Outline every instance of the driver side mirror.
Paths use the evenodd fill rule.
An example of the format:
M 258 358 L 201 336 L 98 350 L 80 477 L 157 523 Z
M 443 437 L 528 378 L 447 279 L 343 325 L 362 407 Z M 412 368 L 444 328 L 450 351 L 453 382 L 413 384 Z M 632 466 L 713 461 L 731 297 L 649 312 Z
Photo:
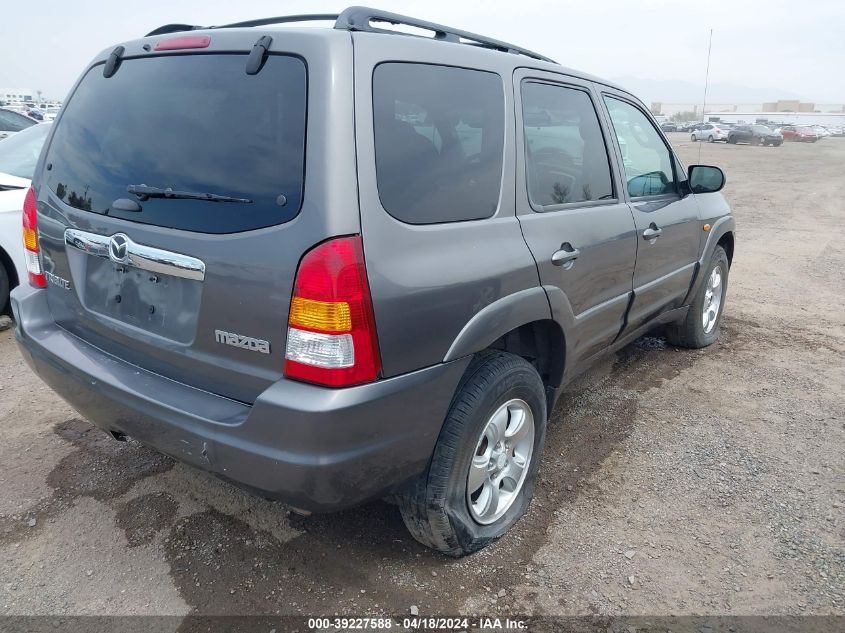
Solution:
M 688 169 L 688 185 L 690 190 L 694 193 L 712 193 L 720 191 L 724 187 L 726 180 L 724 173 L 719 167 L 704 165 L 691 165 Z

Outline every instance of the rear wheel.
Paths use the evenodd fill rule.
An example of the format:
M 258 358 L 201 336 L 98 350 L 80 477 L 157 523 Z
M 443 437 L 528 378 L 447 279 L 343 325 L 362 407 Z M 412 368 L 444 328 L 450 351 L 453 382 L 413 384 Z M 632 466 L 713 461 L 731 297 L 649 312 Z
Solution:
M 9 276 L 2 262 L 0 262 L 0 312 L 4 312 L 8 305 L 10 290 Z
M 715 140 L 713 134 L 709 135 L 708 140 L 709 143 L 713 143 Z
M 691 134 L 691 140 L 692 142 L 696 142 L 697 140 L 697 138 L 695 134 Z
M 479 355 L 473 361 L 459 387 L 443 426 L 428 469 L 398 501 L 403 520 L 414 538 L 423 544 L 451 556 L 462 556 L 481 549 L 502 535 L 521 518 L 530 504 L 544 444 L 547 414 L 544 387 L 535 368 L 521 357 L 499 351 L 490 351 Z
M 702 348 L 710 345 L 718 339 L 720 332 L 720 324 L 728 282 L 729 266 L 727 255 L 721 246 L 717 246 L 708 265 L 703 271 L 702 282 L 691 304 L 684 320 L 667 327 L 666 334 L 670 343 L 678 346 L 690 348 Z

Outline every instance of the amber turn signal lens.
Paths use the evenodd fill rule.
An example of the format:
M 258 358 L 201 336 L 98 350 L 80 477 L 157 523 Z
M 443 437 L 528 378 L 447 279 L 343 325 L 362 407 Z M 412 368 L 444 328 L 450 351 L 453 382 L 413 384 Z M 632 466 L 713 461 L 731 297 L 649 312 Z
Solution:
M 706 232 L 710 230 L 711 229 L 711 225 L 709 224 L 704 224 L 703 226 L 703 230 Z
M 326 302 L 298 297 L 294 297 L 291 302 L 289 324 L 293 326 L 301 327 L 312 330 L 317 330 L 325 332 L 349 332 L 352 328 L 352 323 L 350 307 L 347 302 Z

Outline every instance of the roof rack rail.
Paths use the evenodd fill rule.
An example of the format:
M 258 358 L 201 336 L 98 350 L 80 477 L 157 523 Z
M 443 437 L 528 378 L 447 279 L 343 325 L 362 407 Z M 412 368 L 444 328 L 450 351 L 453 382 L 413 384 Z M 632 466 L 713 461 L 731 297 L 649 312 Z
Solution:
M 552 59 L 529 50 L 498 40 L 470 32 L 402 15 L 361 6 L 352 6 L 337 14 L 309 14 L 282 16 L 252 20 L 216 26 L 202 26 L 183 24 L 170 24 L 159 27 L 146 35 L 150 36 L 201 29 L 220 29 L 263 26 L 267 25 L 311 21 L 334 21 L 334 29 L 387 34 L 414 35 L 409 33 L 374 27 L 372 22 L 381 22 L 396 25 L 403 25 L 433 32 L 435 40 L 456 43 L 462 43 L 504 52 L 523 55 L 539 60 L 557 64 Z
M 215 26 L 208 26 L 181 24 L 170 24 L 159 27 L 148 33 L 145 37 L 185 31 L 204 29 L 216 29 L 239 28 L 253 27 L 277 24 L 312 21 L 336 21 L 339 16 L 338 14 L 303 14 L 299 15 L 279 16 L 275 17 L 251 20 L 234 23 Z
M 504 52 L 524 55 L 536 59 L 552 63 L 557 63 L 550 58 L 526 49 L 501 41 L 470 32 L 402 15 L 361 6 L 354 6 L 346 9 L 338 16 L 334 28 L 355 31 L 409 35 L 405 33 L 373 27 L 371 22 L 384 22 L 396 25 L 405 25 L 433 32 L 436 40 L 458 43 L 466 41 L 472 45 Z
M 238 22 L 214 27 L 210 28 L 235 28 L 261 26 L 273 24 L 279 24 L 295 22 L 318 21 L 334 21 L 338 19 L 339 14 L 303 14 L 299 15 L 282 16 Z

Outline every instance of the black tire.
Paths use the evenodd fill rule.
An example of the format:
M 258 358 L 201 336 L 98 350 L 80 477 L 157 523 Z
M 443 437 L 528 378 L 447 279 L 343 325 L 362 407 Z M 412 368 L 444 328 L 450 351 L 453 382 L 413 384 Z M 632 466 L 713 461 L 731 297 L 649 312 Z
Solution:
M 410 490 L 398 496 L 398 504 L 406 526 L 414 538 L 424 545 L 450 556 L 459 557 L 480 550 L 501 536 L 521 518 L 530 504 L 544 446 L 547 414 L 544 386 L 535 368 L 521 357 L 498 351 L 489 351 L 478 355 L 471 363 L 458 387 L 443 426 L 427 471 L 414 482 Z M 494 522 L 484 525 L 476 521 L 470 513 L 467 497 L 467 479 L 472 459 L 490 416 L 503 404 L 514 398 L 520 399 L 529 405 L 534 418 L 534 441 L 523 484 L 507 511 Z
M 720 332 L 721 317 L 724 310 L 729 272 L 729 263 L 725 250 L 720 246 L 716 246 L 708 266 L 702 270 L 702 281 L 690 305 L 689 310 L 683 321 L 669 325 L 666 330 L 666 337 L 671 344 L 681 347 L 697 349 L 709 346 L 719 338 Z M 721 294 L 718 312 L 715 318 L 715 325 L 709 332 L 705 331 L 702 319 L 708 283 L 712 273 L 717 266 L 721 267 Z
M 10 290 L 9 276 L 2 261 L 0 261 L 0 313 L 4 312 L 8 307 Z
M 780 142 L 775 142 L 774 145 L 776 147 L 778 147 L 782 145 L 782 141 Z
M 691 140 L 692 142 L 696 142 L 697 140 L 697 138 L 695 134 L 691 134 Z
M 708 138 L 708 142 L 710 143 L 714 143 L 715 141 L 715 140 L 712 134 Z

